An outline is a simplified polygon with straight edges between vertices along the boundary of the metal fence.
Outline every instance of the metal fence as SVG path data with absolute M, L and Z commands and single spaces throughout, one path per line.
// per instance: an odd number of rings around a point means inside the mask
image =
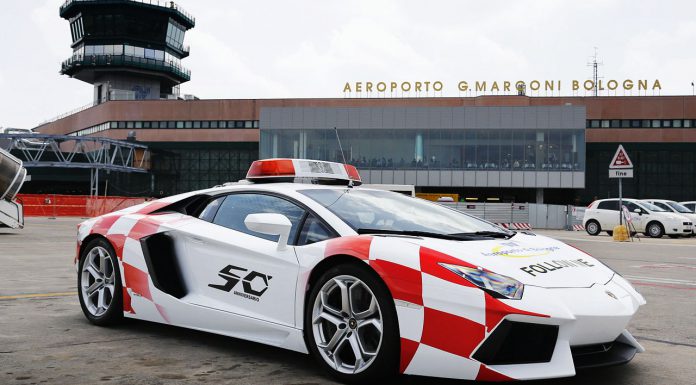
M 582 225 L 582 219 L 584 215 L 585 207 L 526 203 L 499 203 L 477 202 L 456 202 L 452 203 L 441 202 L 446 206 L 483 219 L 515 229 L 524 229 L 528 227 L 539 229 L 555 229 L 580 230 Z

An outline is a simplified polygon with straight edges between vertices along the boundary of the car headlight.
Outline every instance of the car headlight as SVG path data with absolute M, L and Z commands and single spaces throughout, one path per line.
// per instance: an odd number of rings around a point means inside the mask
M 485 270 L 480 268 L 478 269 L 443 263 L 439 263 L 439 265 L 460 276 L 480 288 L 497 298 L 515 299 L 517 300 L 522 298 L 524 288 L 524 284 L 512 278 Z

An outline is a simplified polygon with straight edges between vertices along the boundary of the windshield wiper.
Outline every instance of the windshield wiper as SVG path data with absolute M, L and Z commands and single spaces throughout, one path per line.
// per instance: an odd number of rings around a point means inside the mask
M 496 231 L 475 231 L 477 232 L 449 234 L 455 236 L 480 236 L 485 237 L 498 238 L 509 239 L 518 233 L 513 231 L 509 233 L 500 232 Z
M 400 235 L 423 237 L 427 237 L 451 240 L 463 241 L 472 240 L 479 240 L 484 238 L 484 236 L 473 233 L 447 234 L 412 230 L 394 230 L 380 229 L 360 228 L 355 231 L 359 234 L 377 234 Z

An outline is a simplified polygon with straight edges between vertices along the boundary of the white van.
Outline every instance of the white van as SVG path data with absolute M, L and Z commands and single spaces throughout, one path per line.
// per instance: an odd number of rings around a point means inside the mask
M 689 219 L 681 215 L 666 211 L 652 204 L 638 200 L 629 198 L 623 200 L 623 204 L 628 210 L 630 214 L 630 231 L 636 233 L 642 233 L 654 238 L 659 238 L 666 234 L 671 237 L 689 236 L 692 234 L 693 224 Z M 613 228 L 619 224 L 619 199 L 605 199 L 595 201 L 589 205 L 584 214 L 583 223 L 588 234 L 597 235 L 602 231 L 606 231 L 608 235 L 613 235 Z

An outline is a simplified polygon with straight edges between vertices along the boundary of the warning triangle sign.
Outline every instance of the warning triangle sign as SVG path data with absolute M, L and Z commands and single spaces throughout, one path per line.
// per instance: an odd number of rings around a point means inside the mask
M 633 168 L 633 164 L 623 146 L 620 144 L 610 164 L 609 169 L 626 169 Z

